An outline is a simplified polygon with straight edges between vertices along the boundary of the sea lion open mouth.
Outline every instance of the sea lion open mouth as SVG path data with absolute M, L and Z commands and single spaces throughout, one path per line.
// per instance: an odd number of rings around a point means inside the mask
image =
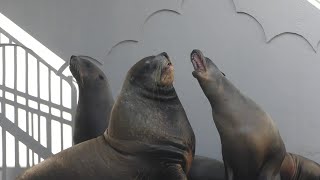
M 193 65 L 195 71 L 193 72 L 194 76 L 196 74 L 206 74 L 208 69 L 210 68 L 210 64 L 211 63 L 207 64 L 207 59 L 200 50 L 195 49 L 195 50 L 192 51 L 191 56 L 191 61 Z M 221 71 L 220 71 L 223 76 L 227 76 Z
M 197 50 L 193 50 L 191 54 L 191 61 L 194 67 L 195 71 L 206 71 L 206 63 L 205 58 L 201 51 Z

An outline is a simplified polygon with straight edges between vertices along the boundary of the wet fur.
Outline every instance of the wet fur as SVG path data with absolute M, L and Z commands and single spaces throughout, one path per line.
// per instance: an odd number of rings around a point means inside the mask
M 87 179 L 96 180 L 100 179 L 119 180 L 128 179 L 151 180 L 187 180 L 186 174 L 190 168 L 195 149 L 195 141 L 194 134 L 187 118 L 184 110 L 175 92 L 173 86 L 168 87 L 158 86 L 154 89 L 154 80 L 150 79 L 155 69 L 147 69 L 143 67 L 145 59 L 138 62 L 128 73 L 122 89 L 121 93 L 117 99 L 112 110 L 110 122 L 108 130 L 102 136 L 80 143 L 49 158 L 24 172 L 17 180 L 40 180 L 44 179 L 48 180 Z M 154 62 L 154 57 L 149 57 L 148 59 Z M 159 55 L 157 57 L 161 57 L 164 55 Z M 156 99 L 152 98 L 156 95 Z
M 102 135 L 106 128 L 107 128 L 109 116 L 110 116 L 112 107 L 114 102 L 107 78 L 105 75 L 93 62 L 89 61 L 87 57 L 72 56 L 70 63 L 70 70 L 74 77 L 77 81 L 79 89 L 79 99 L 75 116 L 74 121 L 74 129 L 73 140 L 75 145 L 82 142 Z
M 270 116 L 262 110 L 262 108 L 249 98 L 244 95 L 230 82 L 227 79 L 210 59 L 203 56 L 200 50 L 196 50 L 192 53 L 198 53 L 202 56 L 202 60 L 205 61 L 206 71 L 199 71 L 196 69 L 193 73 L 194 77 L 198 79 L 200 86 L 207 97 L 211 105 L 213 118 L 220 135 L 222 151 L 226 174 L 228 180 L 234 179 L 239 180 L 265 180 L 278 179 L 281 164 L 285 156 L 286 151 L 284 144 L 277 128 Z

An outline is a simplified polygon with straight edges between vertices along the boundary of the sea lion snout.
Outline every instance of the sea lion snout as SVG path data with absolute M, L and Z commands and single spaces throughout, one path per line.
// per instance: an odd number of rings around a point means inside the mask
M 173 66 L 170 59 L 169 55 L 165 52 L 163 52 L 161 53 L 157 55 L 156 54 L 156 59 L 160 60 L 161 61 L 165 61 L 164 64 L 164 65 L 168 67 Z
M 93 57 L 78 55 L 80 56 L 72 55 L 70 58 L 69 67 L 72 74 L 81 88 L 85 82 L 87 85 L 88 83 L 92 84 L 92 86 L 100 85 L 104 86 L 106 77 L 102 71 L 94 62 L 99 62 L 98 60 L 91 58 Z
M 77 60 L 77 56 L 73 55 L 70 57 L 70 61 L 69 64 L 71 65 L 75 64 L 75 63 Z
M 190 58 L 194 68 L 194 70 L 192 73 L 193 76 L 199 80 L 204 81 L 210 80 L 210 76 L 212 81 L 213 80 L 212 77 L 216 77 L 217 78 L 222 75 L 223 76 L 225 76 L 225 74 L 219 70 L 219 69 L 212 61 L 212 60 L 204 56 L 202 52 L 200 50 L 196 49 L 191 52 Z
M 77 57 L 78 56 L 72 55 L 70 59 L 71 60 Z
M 161 73 L 160 84 L 164 86 L 168 86 L 172 85 L 172 84 L 174 80 L 174 67 L 170 60 L 170 59 L 167 53 L 165 52 L 163 52 L 155 57 L 161 61 Z
M 163 56 L 167 58 L 168 60 L 169 58 L 169 57 L 167 53 L 165 52 L 163 52 L 158 55 Z
M 206 69 L 206 59 L 200 50 L 195 49 L 195 50 L 192 51 L 191 56 L 191 61 L 194 67 L 195 71 L 206 71 L 207 67 Z
M 206 58 L 200 50 L 196 49 L 192 51 L 190 57 L 192 64 L 194 68 L 194 72 L 193 70 L 192 74 L 196 79 L 201 80 L 208 80 L 209 76 L 208 72 L 207 71 L 207 60 Z

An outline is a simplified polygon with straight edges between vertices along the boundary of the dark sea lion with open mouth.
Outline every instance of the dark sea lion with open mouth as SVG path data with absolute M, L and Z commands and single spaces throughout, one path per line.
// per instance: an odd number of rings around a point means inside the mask
M 204 56 L 200 50 L 193 50 L 191 54 L 191 61 L 195 69 L 192 74 L 198 81 L 204 93 L 208 99 L 211 105 L 213 118 L 221 139 L 223 161 L 225 166 L 226 179 L 231 180 L 264 180 L 279 179 L 280 168 L 286 153 L 286 149 L 279 132 L 274 122 L 271 118 L 262 108 L 249 98 L 244 95 L 225 77 L 214 63 L 208 58 Z
M 194 154 L 195 148 L 195 139 L 194 134 L 180 101 L 173 86 L 174 74 L 174 70 L 170 60 L 166 52 L 161 54 L 144 58 L 135 64 L 128 72 L 121 91 L 112 109 L 108 130 L 103 135 L 76 145 L 57 154 L 49 158 L 24 172 L 18 179 L 37 180 L 49 180 L 58 179 L 62 180 L 71 179 L 88 179 L 92 180 L 105 179 L 115 180 L 134 179 L 145 180 L 149 179 L 158 180 L 166 179 L 171 180 L 187 180 L 186 175 L 190 168 Z
M 78 85 L 79 91 L 79 98 L 76 112 L 74 120 L 74 131 L 73 138 L 74 144 L 77 144 L 87 140 L 95 138 L 103 134 L 107 127 L 109 118 L 114 101 L 108 81 L 106 75 L 91 61 L 93 58 L 85 56 L 71 56 L 70 60 L 70 64 L 69 68 L 73 76 L 76 80 Z

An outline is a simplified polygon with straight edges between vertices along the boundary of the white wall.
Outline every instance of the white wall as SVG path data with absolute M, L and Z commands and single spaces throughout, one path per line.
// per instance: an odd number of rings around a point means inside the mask
M 27 1 L 11 0 L 0 0 L 0 12 L 19 25 L 54 52 L 67 61 L 72 54 L 83 54 L 97 58 L 104 62 L 103 68 L 111 83 L 114 96 L 118 94 L 127 70 L 137 61 L 145 56 L 159 53 L 166 50 L 174 62 L 176 73 L 175 86 L 197 136 L 197 149 L 195 153 L 221 159 L 221 154 L 219 138 L 211 116 L 211 108 L 198 84 L 191 74 L 193 68 L 188 57 L 193 48 L 202 49 L 206 55 L 212 59 L 235 85 L 244 93 L 252 98 L 264 108 L 274 119 L 279 128 L 288 151 L 303 155 L 320 163 L 320 145 L 318 141 L 320 125 L 320 80 L 320 55 L 319 47 L 315 46 L 318 53 L 310 46 L 310 42 L 318 42 L 317 35 L 305 28 L 303 34 L 307 34 L 309 42 L 300 36 L 293 34 L 285 34 L 278 36 L 270 42 L 266 43 L 265 29 L 254 19 L 248 15 L 236 13 L 236 9 L 232 0 L 221 1 L 215 0 L 183 0 L 164 0 L 160 2 L 156 0 L 90 0 L 61 0 L 49 1 L 31 0 Z M 310 22 L 314 22 L 313 28 L 320 29 L 319 18 L 320 11 L 313 10 L 315 16 L 308 17 Z M 273 23 L 276 17 L 266 20 L 270 28 L 278 26 L 279 22 Z M 288 13 L 288 7 L 284 4 L 279 4 L 278 9 L 283 9 L 282 13 Z M 311 4 L 303 4 L 301 13 L 309 11 Z M 126 41 L 113 48 L 112 47 L 122 40 L 133 40 L 138 42 Z M 156 13 L 148 18 L 153 12 L 163 9 L 171 9 Z M 289 4 L 294 1 L 287 0 Z

